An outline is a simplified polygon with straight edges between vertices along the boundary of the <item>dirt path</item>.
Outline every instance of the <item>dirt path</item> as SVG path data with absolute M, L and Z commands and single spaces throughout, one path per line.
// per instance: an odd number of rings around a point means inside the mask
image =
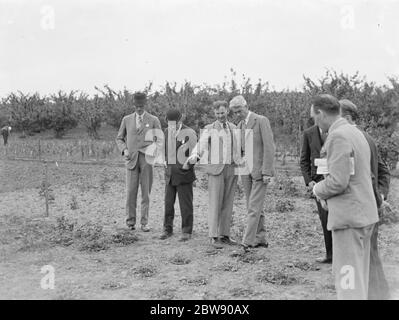
M 176 205 L 175 236 L 165 242 L 157 239 L 162 230 L 163 204 L 163 174 L 157 169 L 151 198 L 150 221 L 151 233 L 137 232 L 133 243 L 126 243 L 124 227 L 124 169 L 82 165 L 63 165 L 51 167 L 49 176 L 55 200 L 50 207 L 50 218 L 44 218 L 44 199 L 38 195 L 42 178 L 42 168 L 36 163 L 12 161 L 2 161 L 1 165 L 0 178 L 2 182 L 0 189 L 0 298 L 5 299 L 336 299 L 330 265 L 317 265 L 312 262 L 323 253 L 322 231 L 313 200 L 306 197 L 302 191 L 302 180 L 298 177 L 291 178 L 292 183 L 283 185 L 283 191 L 274 185 L 269 188 L 265 209 L 270 248 L 256 250 L 249 255 L 234 255 L 235 247 L 227 246 L 220 250 L 210 249 L 207 242 L 207 225 L 206 221 L 207 199 L 206 179 L 200 172 L 194 194 L 194 230 L 193 239 L 186 243 L 177 242 L 181 218 Z M 380 246 L 386 272 L 394 297 L 399 300 L 399 226 L 381 227 Z M 244 201 L 239 191 L 236 196 L 232 232 L 235 239 L 241 239 L 245 218 Z M 40 283 L 44 275 L 40 271 L 44 265 L 51 265 L 55 271 L 55 289 L 46 290 L 41 288 Z M 73 222 L 84 231 L 80 238 L 68 231 L 68 224 Z M 399 179 L 392 179 L 392 194 L 399 196 Z M 287 211 L 280 212 L 276 210 L 276 204 L 287 207 Z M 289 195 L 283 195 L 290 184 Z M 96 226 L 102 226 L 104 230 L 98 231 Z M 59 217 L 64 217 L 64 224 L 60 222 Z M 294 208 L 293 212 L 288 210 L 291 204 Z M 392 199 L 395 203 L 399 203 L 399 198 Z

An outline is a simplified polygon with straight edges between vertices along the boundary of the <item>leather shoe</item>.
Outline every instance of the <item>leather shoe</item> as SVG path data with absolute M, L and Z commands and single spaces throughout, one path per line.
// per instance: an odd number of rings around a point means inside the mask
M 320 257 L 322 258 L 318 258 L 317 257 L 316 262 L 320 263 L 329 264 L 333 263 L 332 262 L 332 258 L 326 257 Z
M 259 243 L 254 246 L 255 248 L 264 247 L 264 248 L 268 248 L 269 244 L 266 242 L 261 242 L 263 243 Z
M 221 237 L 220 238 L 220 242 L 225 244 L 232 245 L 237 245 L 237 242 L 229 237 L 227 236 L 223 236 Z
M 170 232 L 164 232 L 159 238 L 159 239 L 164 240 L 172 236 L 172 233 Z
M 128 226 L 129 229 L 133 231 L 136 229 L 134 225 L 132 225 Z
M 149 232 L 150 230 L 150 228 L 146 227 L 148 226 L 142 225 L 141 228 L 142 231 L 145 232 Z
M 241 244 L 241 246 L 243 250 L 245 253 L 250 252 L 250 250 L 251 246 L 243 244 Z
M 180 237 L 178 241 L 183 242 L 189 240 L 191 238 L 191 234 L 187 233 L 183 233 L 181 237 Z
M 212 246 L 217 249 L 222 249 L 223 247 L 219 242 L 218 238 L 214 238 L 212 237 L 211 236 L 210 241 L 211 246 Z

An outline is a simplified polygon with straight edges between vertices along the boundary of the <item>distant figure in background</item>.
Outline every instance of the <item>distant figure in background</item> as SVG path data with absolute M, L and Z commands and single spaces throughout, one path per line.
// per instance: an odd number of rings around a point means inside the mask
M 315 125 L 303 131 L 302 149 L 301 150 L 300 165 L 305 184 L 311 191 L 316 183 L 323 180 L 323 175 L 317 174 L 317 168 L 315 165 L 315 159 L 320 158 L 320 151 L 327 137 L 327 133 L 323 132 L 318 126 Z M 332 235 L 331 231 L 327 230 L 328 211 L 323 208 L 320 202 L 316 198 L 316 203 L 323 232 L 326 251 L 325 257 L 319 258 L 316 261 L 320 263 L 332 263 Z
M 355 125 L 358 118 L 358 111 L 356 105 L 347 99 L 339 100 L 341 108 L 340 109 L 341 117 L 345 118 L 349 123 L 357 127 L 364 135 L 370 147 L 371 155 L 371 169 L 374 195 L 376 199 L 378 210 L 381 206 L 384 199 L 386 201 L 389 190 L 390 174 L 388 167 L 382 160 L 379 155 L 377 147 L 371 136 L 357 126 Z M 376 223 L 371 237 L 370 256 L 370 267 L 368 299 L 371 300 L 387 300 L 390 298 L 389 287 L 384 272 L 378 249 L 378 223 Z
M 196 134 L 194 130 L 183 124 L 182 119 L 182 114 L 176 109 L 169 109 L 166 115 L 168 123 L 168 127 L 165 131 L 165 156 L 166 160 L 165 179 L 165 194 L 164 229 L 160 239 L 163 240 L 169 238 L 173 233 L 173 224 L 175 213 L 174 207 L 177 194 L 178 196 L 181 216 L 182 230 L 182 234 L 179 241 L 186 241 L 191 238 L 193 227 L 193 183 L 196 179 L 194 165 L 188 164 L 187 170 L 183 166 L 191 151 L 196 146 Z
M 126 187 L 127 191 L 126 208 L 127 217 L 126 224 L 131 230 L 135 230 L 136 219 L 137 197 L 139 185 L 140 185 L 142 198 L 141 205 L 141 229 L 144 233 L 150 231 L 147 226 L 148 222 L 150 195 L 153 179 L 153 163 L 150 163 L 146 160 L 155 159 L 162 146 L 162 139 L 156 135 L 155 129 L 161 130 L 161 125 L 159 119 L 145 111 L 147 100 L 146 93 L 136 92 L 134 95 L 134 104 L 136 108 L 135 112 L 123 118 L 116 139 L 117 146 L 124 158 L 126 163 Z
M 1 133 L 3 137 L 4 145 L 5 147 L 8 143 L 8 138 L 10 134 L 11 128 L 10 126 L 3 126 L 5 127 L 1 128 Z
M 327 167 L 328 171 L 324 179 L 316 184 L 313 189 L 314 195 L 321 200 L 326 200 L 329 212 L 327 228 L 332 231 L 333 247 L 333 273 L 335 277 L 335 284 L 337 295 L 339 300 L 359 299 L 366 300 L 368 296 L 370 257 L 370 240 L 375 224 L 378 220 L 378 213 L 372 185 L 370 160 L 371 155 L 370 148 L 366 139 L 362 133 L 340 116 L 340 105 L 338 100 L 329 94 L 322 94 L 313 99 L 311 107 L 311 113 L 314 117 L 316 125 L 324 131 L 329 133 L 320 155 L 326 154 Z

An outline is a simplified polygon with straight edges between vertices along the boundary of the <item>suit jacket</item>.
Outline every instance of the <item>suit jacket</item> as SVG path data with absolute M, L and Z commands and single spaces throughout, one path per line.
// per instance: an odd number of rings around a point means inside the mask
M 240 151 L 237 142 L 237 134 L 238 136 L 237 127 L 233 123 L 227 122 L 231 134 L 230 139 L 223 140 L 223 136 L 219 135 L 222 133 L 223 127 L 219 120 L 212 123 L 208 125 L 207 124 L 201 132 L 201 136 L 198 143 L 195 147 L 192 153 L 197 154 L 201 157 L 200 163 L 205 165 L 205 172 L 211 175 L 218 175 L 222 173 L 228 158 L 223 159 L 223 143 L 231 143 L 232 157 L 231 155 L 230 164 L 234 164 L 240 156 Z M 212 160 L 215 155 L 213 151 L 217 150 L 219 154 L 219 158 L 216 164 Z M 218 145 L 214 145 L 215 141 L 219 141 Z
M 327 201 L 329 212 L 328 222 L 327 226 L 328 230 L 351 228 L 361 228 L 376 223 L 378 219 L 377 206 L 374 196 L 371 176 L 370 159 L 371 154 L 369 145 L 366 139 L 359 129 L 349 124 L 345 119 L 341 118 L 332 124 L 329 130 L 329 134 L 323 147 L 321 153 L 325 150 L 327 158 L 327 164 L 329 172 L 323 180 L 315 185 L 314 189 L 315 193 L 318 197 Z M 351 176 L 350 164 L 350 157 L 354 157 L 354 174 Z
M 121 153 L 127 148 L 131 160 L 125 162 L 127 169 L 134 169 L 137 163 L 139 152 L 148 155 L 147 159 L 155 158 L 161 150 L 162 145 L 163 135 L 159 119 L 155 116 L 145 112 L 141 128 L 137 128 L 136 123 L 136 113 L 133 113 L 124 117 L 121 122 L 120 128 L 117 135 L 116 140 L 117 146 Z M 151 130 L 153 129 L 159 129 L 157 130 Z
M 187 126 L 183 124 L 180 132 L 177 136 L 176 142 L 175 154 L 169 155 L 170 148 L 173 147 L 172 140 L 172 136 L 169 140 L 169 133 L 167 128 L 164 132 L 165 136 L 165 152 L 166 160 L 165 179 L 166 185 L 170 183 L 175 186 L 183 184 L 191 183 L 196 180 L 196 178 L 193 164 L 189 164 L 189 169 L 185 170 L 182 168 L 185 161 L 190 154 L 190 151 L 195 147 L 196 143 L 196 134 L 194 130 Z M 179 154 L 184 155 L 184 159 L 180 158 Z M 170 164 L 170 160 L 172 160 Z
M 245 139 L 245 156 L 247 159 L 249 166 L 249 173 L 254 180 L 261 180 L 263 175 L 272 176 L 274 175 L 274 170 L 275 147 L 273 133 L 268 118 L 251 112 L 246 128 Z M 245 125 L 245 121 L 243 120 L 238 124 L 238 128 L 242 130 Z M 251 142 L 251 136 L 253 139 Z
M 323 145 L 323 143 L 320 134 L 320 130 L 318 126 L 314 125 L 303 132 L 302 147 L 301 151 L 300 164 L 301 169 L 302 173 L 306 186 L 312 181 L 318 182 L 323 180 L 323 175 L 317 174 L 317 166 L 315 166 L 314 161 L 316 158 L 320 158 L 320 151 Z
M 389 190 L 390 173 L 388 167 L 383 161 L 380 156 L 376 145 L 374 141 L 371 136 L 361 129 L 362 128 L 357 127 L 364 135 L 369 145 L 371 153 L 371 157 L 370 161 L 372 176 L 373 189 L 378 208 L 380 207 L 383 201 L 380 194 L 383 194 L 385 198 L 387 197 Z

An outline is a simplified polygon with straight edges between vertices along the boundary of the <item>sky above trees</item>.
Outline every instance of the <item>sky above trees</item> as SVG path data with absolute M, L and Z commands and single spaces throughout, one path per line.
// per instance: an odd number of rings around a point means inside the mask
M 157 89 L 167 81 L 181 82 L 188 80 L 196 84 L 219 84 L 230 77 L 230 69 L 237 71 L 237 81 L 244 74 L 255 82 L 259 79 L 270 82 L 272 89 L 301 89 L 304 75 L 314 78 L 321 77 L 327 68 L 350 74 L 360 71 L 368 80 L 383 84 L 388 83 L 387 77 L 399 75 L 399 1 L 327 1 L 305 0 L 279 1 L 257 0 L 137 0 L 133 1 L 89 0 L 53 1 L 23 0 L 0 0 L 0 97 L 17 90 L 47 94 L 62 90 L 78 89 L 94 94 L 94 87 L 107 84 L 116 89 L 139 90 L 151 80 Z

